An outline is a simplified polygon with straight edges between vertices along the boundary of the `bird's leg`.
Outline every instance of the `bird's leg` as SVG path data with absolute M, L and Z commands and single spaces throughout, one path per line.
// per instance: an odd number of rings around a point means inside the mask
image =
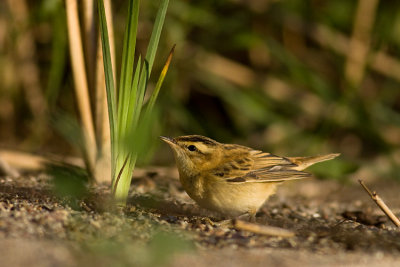
M 255 209 L 251 209 L 253 210 L 248 211 L 249 219 L 250 222 L 255 223 L 256 221 L 256 216 L 257 210 Z
M 204 217 L 205 223 L 208 224 L 213 227 L 225 228 L 229 228 L 233 226 L 233 220 L 230 218 L 223 217 L 219 217 L 212 219 L 209 217 Z
M 212 221 L 209 217 L 205 217 L 205 219 L 206 223 L 210 224 L 212 226 L 226 228 L 232 226 L 232 220 L 230 219 L 224 219 L 220 221 L 216 222 Z
M 221 221 L 215 223 L 216 225 L 217 226 L 223 228 L 227 228 L 232 227 L 233 223 L 232 224 L 232 219 L 225 219 Z
M 204 217 L 205 222 L 211 225 L 212 226 L 216 225 L 215 224 L 214 220 L 213 222 L 209 217 Z
M 253 209 L 246 212 L 246 213 L 239 216 L 238 219 L 244 219 L 249 221 L 250 222 L 255 223 L 256 221 L 256 216 L 257 210 L 255 209 Z

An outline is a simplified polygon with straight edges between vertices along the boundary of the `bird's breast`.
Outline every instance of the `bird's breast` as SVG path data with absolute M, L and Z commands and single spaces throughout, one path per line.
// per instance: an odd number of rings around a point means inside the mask
M 179 174 L 180 181 L 184 190 L 185 190 L 190 197 L 196 201 L 199 201 L 202 197 L 203 199 L 204 191 L 204 182 L 200 175 L 195 173 L 190 173 L 190 174 L 183 172 L 179 171 L 180 175 Z

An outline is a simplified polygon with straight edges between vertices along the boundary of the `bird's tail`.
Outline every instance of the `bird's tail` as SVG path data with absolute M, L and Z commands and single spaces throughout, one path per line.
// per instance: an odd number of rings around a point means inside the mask
M 292 169 L 301 171 L 310 166 L 316 163 L 326 161 L 335 158 L 341 154 L 339 153 L 334 153 L 330 154 L 317 156 L 305 157 L 288 157 L 289 160 L 299 166 L 292 168 Z

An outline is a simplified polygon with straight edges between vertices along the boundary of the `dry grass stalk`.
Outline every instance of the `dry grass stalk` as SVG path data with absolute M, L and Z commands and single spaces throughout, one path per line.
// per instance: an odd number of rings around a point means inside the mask
M 21 151 L 1 149 L 0 152 L 0 156 L 1 160 L 11 168 L 16 170 L 27 171 L 40 171 L 45 169 L 48 164 L 55 163 L 59 163 L 71 165 L 82 168 L 84 167 L 84 163 L 81 158 L 75 157 L 68 157 L 57 155 L 53 155 L 43 156 L 25 152 Z
M 96 62 L 96 127 L 96 131 L 98 134 L 98 139 L 101 147 L 110 147 L 110 134 L 107 103 L 105 82 L 103 62 L 103 55 L 101 47 L 100 36 L 98 36 L 98 42 Z M 107 21 L 107 25 L 109 36 L 110 49 L 111 55 L 111 59 L 113 67 L 113 71 L 114 81 L 116 81 L 115 64 L 115 49 L 114 34 L 112 20 L 112 8 L 110 0 L 104 0 Z M 101 150 L 104 152 L 104 149 Z
M 293 15 L 285 19 L 288 21 L 285 26 L 290 27 L 290 30 L 306 35 L 323 47 L 331 49 L 335 52 L 342 55 L 347 55 L 350 49 L 350 39 L 342 33 L 322 24 L 315 24 L 312 31 L 306 31 L 303 29 L 310 29 L 310 27 L 299 27 L 297 26 L 305 23 L 299 18 Z M 372 52 L 368 60 L 368 67 L 375 71 L 398 81 L 400 81 L 400 62 L 396 58 L 392 57 L 383 51 L 375 51 L 377 52 Z M 358 46 L 364 46 L 364 43 L 358 42 Z M 365 48 L 363 47 L 360 49 L 365 50 Z
M 363 78 L 367 62 L 367 56 L 370 49 L 370 38 L 371 32 L 374 22 L 378 4 L 380 0 L 359 0 L 355 16 L 353 31 L 353 34 L 350 41 L 349 49 L 347 53 L 347 60 L 345 68 L 345 74 L 346 78 L 353 86 L 358 87 L 360 84 Z
M 103 62 L 103 56 L 100 39 L 100 35 L 98 35 L 97 45 L 96 68 L 95 98 L 95 124 L 100 156 L 96 165 L 96 177 L 98 181 L 110 183 L 111 165 L 111 154 L 110 156 L 111 146 L 110 127 L 109 122 L 106 92 L 105 80 Z M 111 0 L 105 0 L 104 2 L 107 21 L 107 26 L 108 30 L 112 65 L 113 65 L 113 71 L 114 81 L 116 81 L 115 66 L 115 47 L 113 26 L 112 9 Z
M 271 76 L 264 78 L 259 78 L 255 72 L 250 68 L 242 64 L 216 54 L 207 52 L 199 49 L 198 55 L 195 59 L 196 65 L 202 70 L 222 78 L 236 85 L 249 88 L 257 84 L 261 84 L 264 91 L 268 96 L 279 101 L 288 100 L 293 96 L 292 87 L 290 84 L 278 78 Z M 324 103 L 318 98 L 309 94 L 304 94 L 300 96 L 296 95 L 296 100 L 304 110 L 307 113 L 312 115 L 319 114 L 323 114 L 322 110 L 325 109 Z
M 0 174 L 5 174 L 7 176 L 11 176 L 9 177 L 15 178 L 20 176 L 20 173 L 16 169 L 12 167 L 0 156 Z
M 97 46 L 96 42 L 97 42 L 96 34 L 95 9 L 95 5 L 94 0 L 83 0 L 81 1 L 83 28 L 83 35 L 82 35 L 84 47 L 84 53 L 87 73 L 88 87 L 93 89 L 95 82 L 96 58 L 96 50 Z
M 261 225 L 240 220 L 234 220 L 233 223 L 234 228 L 238 230 L 242 230 L 247 231 L 258 234 L 274 236 L 285 237 L 291 237 L 295 235 L 295 233 L 289 230 L 277 227 L 268 226 L 264 225 Z
M 18 33 L 16 43 L 16 52 L 18 59 L 18 69 L 14 72 L 20 77 L 28 105 L 35 119 L 35 129 L 39 129 L 39 132 L 44 129 L 45 115 L 47 108 L 47 103 L 41 89 L 40 80 L 40 75 L 39 70 L 35 61 L 35 43 L 32 31 L 28 29 L 29 17 L 27 4 L 25 0 L 8 0 L 8 6 L 12 15 L 13 20 L 11 23 L 16 29 Z
M 377 51 L 377 52 L 371 55 L 370 66 L 371 68 L 380 73 L 398 81 L 400 81 L 400 62 L 396 59 L 390 56 L 382 51 Z
M 96 154 L 96 144 L 89 95 L 86 71 L 85 67 L 81 35 L 78 12 L 78 4 L 76 0 L 69 0 L 65 2 L 66 4 L 66 9 L 68 30 L 70 53 L 72 67 L 76 93 L 78 108 L 81 118 L 84 138 L 85 142 L 84 157 L 88 165 L 88 171 L 94 175 Z
M 361 185 L 370 196 L 372 199 L 378 206 L 386 215 L 397 227 L 400 227 L 400 221 L 394 214 L 390 209 L 379 196 L 375 191 L 373 192 L 371 192 L 367 186 L 366 186 L 362 180 L 358 180 Z
M 240 86 L 246 87 L 253 84 L 256 80 L 257 76 L 251 69 L 247 67 L 242 64 L 226 58 L 214 53 L 209 53 L 203 50 L 199 50 L 195 59 L 195 63 L 202 69 L 208 72 L 210 72 L 231 82 Z
M 328 47 L 334 51 L 339 54 L 346 54 L 349 50 L 350 44 L 350 40 L 346 36 L 341 33 L 334 30 L 324 25 L 320 24 L 315 27 L 314 31 L 311 31 L 310 36 L 313 39 L 321 45 L 325 47 Z M 372 52 L 370 58 L 368 62 L 371 69 L 375 71 L 398 81 L 400 81 L 400 63 L 397 59 L 392 57 L 386 53 L 382 51 Z M 365 44 L 359 43 L 360 46 Z
M 49 161 L 46 159 L 40 156 L 38 156 L 28 153 L 21 152 L 13 150 L 0 150 L 0 157 L 1 159 L 9 168 L 17 170 L 34 171 L 42 170 Z
M 82 158 L 78 157 L 67 157 L 59 155 L 43 156 L 21 151 L 12 150 L 0 149 L 0 165 L 3 164 L 3 166 L 0 166 L 0 171 L 5 165 L 5 168 L 10 168 L 10 175 L 13 171 L 15 175 L 19 170 L 24 171 L 40 171 L 45 169 L 47 165 L 55 162 L 58 163 L 72 165 L 78 167 L 84 168 L 85 166 Z M 150 173 L 156 173 L 161 176 L 170 177 L 168 178 L 178 179 L 179 174 L 176 168 L 153 166 L 143 168 L 135 168 L 135 172 L 133 174 L 133 178 L 136 179 L 142 178 Z
M 200 51 L 198 54 L 200 56 L 195 59 L 198 66 L 208 72 L 210 72 L 231 82 L 240 86 L 249 87 L 257 80 L 257 75 L 249 68 L 239 63 L 220 56 L 215 54 Z M 294 16 L 291 17 L 285 19 L 289 21 L 285 25 L 290 28 L 290 30 L 296 33 L 307 35 L 321 46 L 331 49 L 337 53 L 343 55 L 348 55 L 352 45 L 351 44 L 352 40 L 343 34 L 329 27 L 322 24 L 316 24 L 312 31 L 306 31 L 303 29 L 308 29 L 311 27 L 297 27 L 305 22 Z M 371 69 L 375 71 L 398 81 L 400 81 L 400 62 L 383 51 L 375 51 L 377 52 L 372 52 L 370 58 L 363 63 L 368 65 Z M 367 48 L 365 42 L 354 42 L 354 46 L 360 47 L 362 51 L 369 51 L 369 42 Z M 363 68 L 367 67 L 363 64 Z M 361 64 L 357 67 L 360 68 Z M 372 9 L 372 3 L 370 8 Z

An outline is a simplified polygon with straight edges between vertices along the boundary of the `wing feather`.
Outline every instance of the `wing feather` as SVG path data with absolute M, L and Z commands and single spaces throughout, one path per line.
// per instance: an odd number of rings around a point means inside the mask
M 287 158 L 281 157 L 268 153 L 256 150 L 249 150 L 247 154 L 239 154 L 240 158 L 232 158 L 217 168 L 213 170 L 215 175 L 220 177 L 228 182 L 236 183 L 261 182 L 279 182 L 283 181 L 307 178 L 311 177 L 311 174 L 294 169 L 299 166 Z

